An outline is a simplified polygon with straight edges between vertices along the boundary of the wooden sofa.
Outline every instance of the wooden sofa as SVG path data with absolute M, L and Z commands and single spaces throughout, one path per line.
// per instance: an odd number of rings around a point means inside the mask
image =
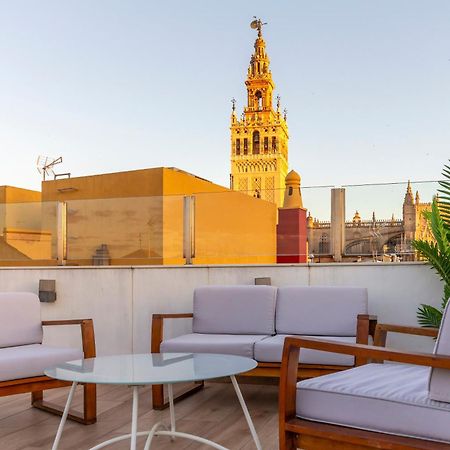
M 450 377 L 450 318 L 447 308 L 433 355 L 401 351 L 385 348 L 387 333 L 391 332 L 434 337 L 438 336 L 438 329 L 380 324 L 376 325 L 375 346 L 320 341 L 309 338 L 290 338 L 285 341 L 281 371 L 279 405 L 279 450 L 293 450 L 300 448 L 307 450 L 365 450 L 374 449 L 405 450 L 409 449 L 438 450 L 450 449 Z M 323 377 L 298 383 L 296 375 L 296 363 L 298 356 L 305 348 L 353 355 L 373 359 L 371 364 Z M 401 363 L 381 364 L 385 361 Z
M 71 383 L 46 377 L 43 372 L 45 368 L 54 365 L 70 360 L 95 357 L 95 343 L 93 321 L 89 319 L 41 321 L 39 298 L 34 293 L 20 292 L 0 293 L 0 396 L 5 396 L 23 393 L 31 393 L 32 405 L 37 408 L 54 414 L 61 415 L 63 410 L 57 406 L 44 401 L 43 391 L 49 389 L 72 385 Z M 79 325 L 81 329 L 82 350 L 70 348 L 46 346 L 42 344 L 44 326 L 63 326 Z M 91 424 L 96 422 L 96 386 L 92 384 L 84 384 L 84 399 L 82 415 L 69 414 L 68 418 L 84 424 Z
M 152 320 L 151 352 L 196 352 L 233 354 L 250 357 L 259 362 L 257 368 L 243 375 L 261 377 L 279 377 L 284 338 L 291 335 L 322 336 L 341 342 L 354 342 L 365 344 L 369 343 L 369 337 L 374 335 L 376 318 L 368 315 L 367 290 L 362 288 L 342 287 L 314 287 L 294 286 L 277 288 L 272 286 L 204 286 L 195 289 L 193 299 L 193 313 L 169 314 L 154 314 Z M 304 379 L 343 370 L 365 362 L 364 358 L 342 357 L 338 355 L 312 351 L 303 355 L 296 369 L 296 378 Z M 164 322 L 170 319 L 193 319 L 193 333 L 172 338 L 166 338 L 164 334 Z M 152 388 L 154 409 L 162 409 L 168 405 L 164 400 L 163 386 L 157 385 Z M 178 400 L 202 388 L 204 384 L 198 384 L 178 397 Z

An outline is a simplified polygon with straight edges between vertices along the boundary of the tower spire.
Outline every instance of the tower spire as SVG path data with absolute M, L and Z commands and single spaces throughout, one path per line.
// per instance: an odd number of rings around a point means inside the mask
M 280 111 L 280 101 L 277 97 L 275 110 L 273 103 L 273 91 L 275 87 L 270 69 L 270 61 L 266 48 L 266 44 L 262 34 L 262 27 L 266 24 L 255 17 L 249 26 L 258 31 L 250 61 L 245 82 L 247 93 L 247 102 L 241 118 L 237 119 L 232 110 L 231 129 L 231 171 L 232 189 L 248 193 L 275 203 L 280 208 L 283 204 L 285 179 L 288 171 L 288 130 L 285 118 Z

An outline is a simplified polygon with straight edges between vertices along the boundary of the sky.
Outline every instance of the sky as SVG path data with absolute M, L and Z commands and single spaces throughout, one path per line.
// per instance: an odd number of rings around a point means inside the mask
M 148 0 L 0 0 L 0 184 L 39 190 L 41 177 L 36 168 L 37 155 L 62 156 L 64 161 L 55 171 L 80 176 L 162 166 L 174 166 L 225 186 L 229 184 L 231 98 L 237 98 L 237 112 L 241 113 L 246 95 L 244 83 L 256 33 L 248 26 L 254 15 L 268 22 L 263 31 L 277 93 L 288 111 L 289 141 L 289 166 L 301 174 L 303 186 L 333 185 L 438 179 L 450 153 L 450 2 L 446 0 L 398 0 L 220 1 L 202 0 L 157 2 Z

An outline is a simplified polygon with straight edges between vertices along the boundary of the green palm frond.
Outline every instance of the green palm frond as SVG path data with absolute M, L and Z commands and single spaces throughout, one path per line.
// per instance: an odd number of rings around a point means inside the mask
M 440 308 L 425 304 L 421 304 L 417 312 L 418 323 L 424 327 L 439 327 L 442 319 L 443 311 L 450 297 L 450 166 L 445 165 L 443 171 L 444 180 L 439 182 L 440 187 L 438 194 L 433 200 L 431 211 L 427 211 L 423 213 L 434 238 L 434 242 L 421 241 L 417 240 L 412 242 L 413 247 L 417 250 L 418 254 L 428 261 L 444 282 L 444 292 Z
M 443 313 L 442 311 L 430 305 L 422 304 L 418 309 L 417 314 L 418 322 L 422 327 L 426 327 L 439 328 L 442 319 Z

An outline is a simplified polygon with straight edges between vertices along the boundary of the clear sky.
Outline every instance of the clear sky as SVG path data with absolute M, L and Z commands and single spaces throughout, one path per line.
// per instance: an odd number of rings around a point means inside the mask
M 229 179 L 229 121 L 232 96 L 238 100 L 237 109 L 240 114 L 246 94 L 244 82 L 255 36 L 249 24 L 254 14 L 269 23 L 263 28 L 277 92 L 287 110 L 290 134 L 289 165 L 302 175 L 302 185 L 337 185 L 370 182 L 437 179 L 450 153 L 450 0 L 420 0 L 201 1 L 97 0 L 0 0 L 0 183 L 40 190 L 40 177 L 34 165 L 39 154 L 63 157 L 64 163 L 56 170 L 78 176 L 159 166 L 175 166 L 226 186 Z

